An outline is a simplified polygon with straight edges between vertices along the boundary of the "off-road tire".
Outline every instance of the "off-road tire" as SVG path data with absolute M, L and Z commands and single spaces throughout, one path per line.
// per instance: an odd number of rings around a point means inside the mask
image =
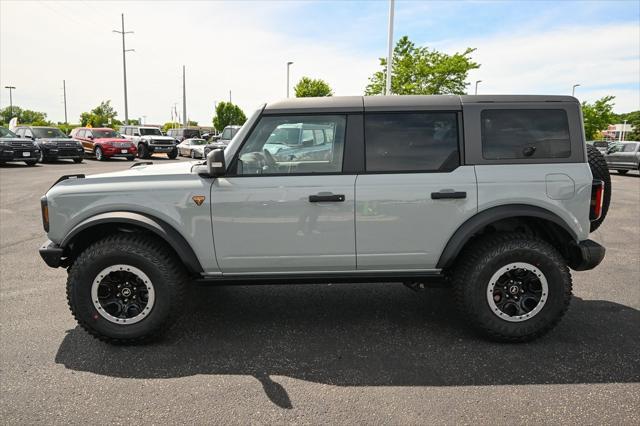
M 25 161 L 26 165 L 30 167 L 32 167 L 36 165 L 38 161 L 36 160 L 32 160 L 28 161 Z
M 478 238 L 462 251 L 451 274 L 454 296 L 458 310 L 465 320 L 482 334 L 493 340 L 503 342 L 525 342 L 540 337 L 555 327 L 568 308 L 572 293 L 572 282 L 570 272 L 565 261 L 558 251 L 546 241 L 520 233 L 499 233 Z M 513 262 L 525 262 L 535 266 L 544 274 L 548 284 L 548 293 L 546 302 L 540 311 L 533 317 L 520 322 L 508 322 L 492 312 L 487 299 L 488 284 L 493 274 L 501 268 Z
M 162 240 L 148 234 L 136 233 L 119 233 L 107 237 L 94 243 L 81 253 L 70 268 L 67 283 L 67 297 L 70 310 L 81 327 L 96 338 L 109 343 L 124 344 L 140 343 L 156 337 L 169 328 L 182 310 L 185 289 L 188 281 L 184 267 L 175 260 L 175 256 Z M 91 299 L 91 287 L 98 273 L 108 267 L 116 264 L 127 264 L 139 269 L 148 276 L 152 283 L 155 295 L 155 301 L 147 317 L 134 324 L 115 324 L 99 314 Z
M 621 175 L 624 175 L 628 173 L 628 170 L 617 170 L 617 173 Z
M 610 203 L 612 191 L 610 173 L 605 158 L 599 150 L 591 145 L 586 145 L 587 149 L 588 159 L 589 166 L 594 179 L 598 179 L 605 182 L 604 192 L 601 217 L 597 220 L 590 223 L 590 232 L 595 231 L 603 223 L 608 211 Z
M 74 163 L 78 164 L 83 162 L 83 158 L 74 158 L 73 161 Z
M 148 148 L 144 143 L 139 143 L 137 149 L 138 147 L 138 157 L 142 159 L 146 159 L 150 158 L 150 154 Z
M 168 153 L 167 152 L 167 157 L 172 160 L 177 158 L 178 156 L 178 150 L 177 148 L 172 151 Z

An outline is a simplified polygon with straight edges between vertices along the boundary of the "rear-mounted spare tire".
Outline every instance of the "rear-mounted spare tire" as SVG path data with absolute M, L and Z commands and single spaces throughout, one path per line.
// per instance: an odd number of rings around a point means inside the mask
M 611 192 L 612 192 L 610 175 L 608 167 L 605 159 L 598 149 L 590 145 L 586 145 L 587 149 L 588 159 L 589 166 L 594 180 L 602 180 L 604 183 L 604 193 L 602 203 L 602 208 L 600 217 L 596 220 L 592 221 L 590 227 L 590 232 L 595 231 L 603 223 L 608 211 L 611 198 Z

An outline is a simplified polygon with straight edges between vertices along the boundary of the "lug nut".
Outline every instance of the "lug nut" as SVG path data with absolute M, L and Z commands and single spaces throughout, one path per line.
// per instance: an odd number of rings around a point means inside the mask
M 119 293 L 117 293 L 116 297 L 120 297 L 122 295 Z

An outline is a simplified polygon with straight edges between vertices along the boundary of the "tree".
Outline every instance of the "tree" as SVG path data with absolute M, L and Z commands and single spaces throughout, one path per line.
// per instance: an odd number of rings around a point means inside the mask
M 176 122 L 167 122 L 162 126 L 161 130 L 166 133 L 169 129 L 174 128 L 180 127 L 180 123 Z
M 319 97 L 332 96 L 333 92 L 331 88 L 328 83 L 321 79 L 312 79 L 304 75 L 294 88 L 296 98 L 297 97 Z
M 624 123 L 625 119 L 627 121 L 627 125 L 631 125 L 634 130 L 624 135 L 624 139 L 628 141 L 640 141 L 640 110 L 628 113 L 624 114 L 620 114 L 616 121 L 618 123 Z
M 470 56 L 476 49 L 468 48 L 462 53 L 457 53 L 450 55 L 423 47 L 416 47 L 414 43 L 409 40 L 407 36 L 403 36 L 397 43 L 394 49 L 391 90 L 392 93 L 402 95 L 421 94 L 426 95 L 449 94 L 465 94 L 468 83 L 466 81 L 469 71 L 481 67 L 478 63 L 472 61 Z M 375 72 L 365 90 L 365 95 L 376 95 L 383 94 L 386 82 L 386 58 L 380 58 L 381 71 Z
M 92 127 L 109 127 L 118 126 L 121 122 L 115 119 L 117 113 L 110 104 L 110 100 L 103 101 L 95 108 L 89 112 L 82 113 L 80 117 L 81 125 L 84 126 L 90 125 Z
M 587 140 L 593 140 L 597 136 L 598 132 L 607 129 L 608 125 L 613 123 L 616 117 L 613 112 L 613 102 L 614 96 L 605 96 L 591 104 L 586 101 L 582 102 L 582 110 L 584 122 L 585 135 Z
M 6 107 L 0 111 L 0 122 L 3 126 L 7 126 L 12 117 L 16 117 L 19 124 L 41 126 L 45 126 L 53 124 L 47 119 L 47 113 L 23 109 L 18 106 L 13 106 L 12 108 Z
M 213 119 L 213 125 L 216 130 L 221 131 L 228 125 L 242 125 L 247 119 L 243 111 L 238 106 L 233 104 L 230 102 L 221 102 L 216 105 L 215 115 Z
M 197 121 L 189 120 L 188 119 L 187 126 L 193 127 L 197 127 L 198 126 L 198 122 Z

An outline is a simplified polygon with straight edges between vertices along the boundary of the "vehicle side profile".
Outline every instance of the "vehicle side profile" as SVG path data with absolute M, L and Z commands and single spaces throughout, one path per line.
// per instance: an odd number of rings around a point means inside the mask
M 36 142 L 39 148 L 39 161 L 44 162 L 65 159 L 70 159 L 77 163 L 82 163 L 84 156 L 84 150 L 80 142 L 64 134 L 61 130 L 56 127 L 34 126 L 17 126 L 15 132 L 18 137 L 27 139 Z
M 607 164 L 610 169 L 615 169 L 620 174 L 625 174 L 631 170 L 640 171 L 640 142 L 630 141 L 612 146 L 605 157 Z
M 161 128 L 145 126 L 134 126 L 126 125 L 120 127 L 120 132 L 123 137 L 133 142 L 136 146 L 139 158 L 145 159 L 149 158 L 155 153 L 166 153 L 169 159 L 174 159 L 178 156 L 177 143 L 177 139 L 162 134 Z
M 204 158 L 205 154 L 204 153 L 205 148 L 207 145 L 207 141 L 203 139 L 197 138 L 189 138 L 191 139 L 186 139 L 177 146 L 179 155 L 182 156 L 187 156 L 195 159 L 198 158 Z
M 41 198 L 43 223 L 49 239 L 39 250 L 48 266 L 68 268 L 67 293 L 70 308 L 78 323 L 93 336 L 112 343 L 137 342 L 162 334 L 181 311 L 185 288 L 191 280 L 214 283 L 401 282 L 415 289 L 435 283 L 449 285 L 457 306 L 468 324 L 493 340 L 512 342 L 532 340 L 551 330 L 567 310 L 572 292 L 571 270 L 589 270 L 601 263 L 606 249 L 588 237 L 604 220 L 610 197 L 610 181 L 604 158 L 593 146 L 586 146 L 579 101 L 567 96 L 444 96 L 306 97 L 265 104 L 250 117 L 226 148 L 211 151 L 203 162 L 182 162 L 162 165 L 138 164 L 124 171 L 88 176 L 64 176 Z M 268 147 L 285 133 L 299 134 L 301 129 L 312 129 L 313 137 L 286 139 L 285 156 Z M 308 155 L 310 147 L 322 146 L 321 155 Z
M 81 142 L 86 154 L 95 156 L 96 160 L 101 161 L 116 157 L 123 157 L 132 162 L 137 154 L 137 149 L 133 142 L 123 137 L 113 129 L 109 128 L 88 128 L 80 127 L 72 129 L 71 136 Z
M 0 164 L 17 161 L 24 162 L 28 166 L 35 166 L 37 163 L 40 156 L 40 149 L 35 142 L 22 139 L 8 129 L 0 126 Z

